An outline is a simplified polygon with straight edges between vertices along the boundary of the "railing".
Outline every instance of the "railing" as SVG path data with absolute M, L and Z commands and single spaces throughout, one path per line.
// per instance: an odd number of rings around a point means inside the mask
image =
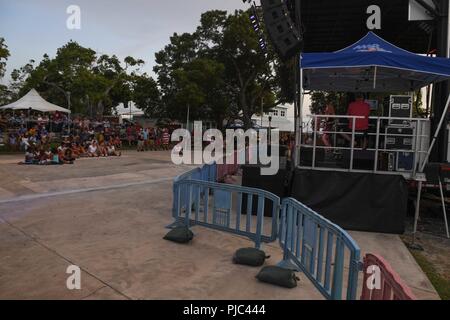
M 326 299 L 338 300 L 342 299 L 343 284 L 345 268 L 348 268 L 346 295 L 346 300 L 356 300 L 358 273 L 360 269 L 360 249 L 350 235 L 339 227 L 296 200 L 289 198 L 283 200 L 279 234 L 280 238 L 280 244 L 284 251 L 283 261 L 279 265 L 283 267 L 295 269 L 303 272 Z
M 300 167 L 304 169 L 381 173 L 386 174 L 401 174 L 408 179 L 414 177 L 419 169 L 426 160 L 430 135 L 429 119 L 419 118 L 368 117 L 373 125 L 371 130 L 367 133 L 367 139 L 371 142 L 367 147 L 355 146 L 355 142 L 365 134 L 355 130 L 356 121 L 365 117 L 351 116 L 321 115 L 311 115 L 312 121 L 312 129 L 302 139 L 300 146 Z M 392 127 L 391 123 L 400 121 L 409 124 L 410 133 L 397 133 L 387 132 L 385 128 Z M 371 162 L 370 168 L 359 168 L 355 163 L 360 155 Z M 395 139 L 402 139 L 409 147 L 395 148 Z M 387 160 L 382 163 L 391 163 L 392 167 L 381 165 L 380 157 L 392 155 L 391 161 Z M 411 168 L 405 168 L 397 165 L 401 156 Z M 338 122 L 346 119 L 352 125 L 344 124 L 339 131 Z M 408 129 L 407 125 L 402 129 Z M 344 143 L 338 143 L 340 139 Z M 343 160 L 345 155 L 347 159 Z
M 175 224 L 182 224 L 186 226 L 198 225 L 246 237 L 255 242 L 255 247 L 260 248 L 262 242 L 268 243 L 276 241 L 278 233 L 278 221 L 280 202 L 280 198 L 271 193 L 257 189 L 222 184 L 195 180 L 195 173 L 194 180 L 181 180 L 174 183 L 174 211 Z M 270 206 L 271 218 L 265 218 L 266 206 Z
M 213 164 L 206 164 L 200 167 L 195 168 L 189 171 L 178 176 L 174 179 L 173 192 L 173 197 L 172 214 L 173 218 L 177 219 L 177 214 L 175 209 L 178 207 L 178 198 L 176 195 L 178 191 L 178 187 L 177 183 L 181 181 L 194 180 L 199 180 L 207 182 L 216 182 L 217 178 L 217 166 L 214 162 Z M 177 225 L 177 221 L 169 226 L 168 227 L 170 228 Z
M 409 287 L 406 285 L 400 277 L 382 257 L 372 254 L 367 254 L 364 258 L 364 279 L 361 300 L 416 300 L 416 298 Z M 370 277 L 374 277 L 375 283 L 368 283 Z M 378 280 L 377 277 L 381 277 Z

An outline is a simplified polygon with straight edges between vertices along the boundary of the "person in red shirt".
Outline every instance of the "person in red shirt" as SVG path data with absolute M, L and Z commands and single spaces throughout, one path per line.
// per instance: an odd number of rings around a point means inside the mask
M 357 116 L 360 117 L 365 117 L 363 118 L 357 118 L 353 123 L 353 118 L 349 118 L 349 123 L 348 127 L 351 133 L 353 130 L 353 124 L 354 122 L 356 137 L 359 138 L 362 133 L 363 139 L 363 150 L 367 149 L 368 141 L 369 118 L 370 114 L 370 106 L 365 102 L 362 94 L 358 93 L 356 96 L 356 101 L 351 103 L 348 108 L 347 115 L 351 117 Z M 348 139 L 351 143 L 351 137 L 348 137 L 347 141 Z

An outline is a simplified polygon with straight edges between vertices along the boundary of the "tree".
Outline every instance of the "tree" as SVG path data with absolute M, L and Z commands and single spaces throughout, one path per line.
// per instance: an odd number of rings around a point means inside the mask
M 247 128 L 252 127 L 251 118 L 256 112 L 260 112 L 262 101 L 266 110 L 275 106 L 279 89 L 277 74 L 277 62 L 270 50 L 267 55 L 261 52 L 258 35 L 254 32 L 247 12 L 237 11 L 230 15 L 225 11 L 215 10 L 202 14 L 200 25 L 194 33 L 179 35 L 175 34 L 170 39 L 170 44 L 156 54 L 156 66 L 154 70 L 158 77 L 158 83 L 161 89 L 163 103 L 167 108 L 169 115 L 185 119 L 188 104 L 193 116 L 208 120 L 214 120 L 220 128 L 223 122 L 229 118 L 242 118 Z
M 196 35 L 185 33 L 181 35 L 175 33 L 170 39 L 170 43 L 162 50 L 155 54 L 155 60 L 156 64 L 153 71 L 158 75 L 158 83 L 161 93 L 161 102 L 164 106 L 164 114 L 160 115 L 167 117 L 180 120 L 184 118 L 185 120 L 185 112 L 180 112 L 178 108 L 187 110 L 187 106 L 180 106 L 176 100 L 176 96 L 179 91 L 175 77 L 177 73 L 182 69 L 184 65 L 194 60 L 197 55 L 197 46 Z
M 132 99 L 135 103 L 138 108 L 144 111 L 145 115 L 149 117 L 159 118 L 163 118 L 164 113 L 162 109 L 162 106 L 160 94 L 156 81 L 149 76 L 145 73 L 140 76 L 135 75 L 133 81 Z
M 6 44 L 4 38 L 0 37 L 0 79 L 3 78 L 6 70 L 6 62 L 8 59 L 10 55 L 10 53 Z
M 5 39 L 0 37 L 0 78 L 1 80 L 4 76 L 6 69 L 6 62 L 8 59 L 10 55 L 10 53 L 7 46 L 5 42 Z M 9 90 L 6 86 L 0 84 L 0 105 L 3 105 L 8 103 L 10 99 L 11 92 Z
M 312 90 L 311 96 L 311 104 L 310 109 L 312 114 L 319 114 L 324 111 L 327 104 L 331 104 L 334 106 L 336 114 L 347 114 L 347 108 L 349 104 L 353 99 L 352 95 L 348 93 L 338 92 L 313 91 Z
M 31 61 L 23 67 L 12 72 L 12 81 L 10 88 L 15 98 L 19 98 L 33 88 L 39 91 L 47 100 L 58 105 L 69 107 L 69 98 L 72 112 L 86 115 L 90 114 L 100 116 L 113 113 L 115 107 L 122 102 L 130 101 L 133 97 L 134 82 L 143 77 L 148 79 L 148 75 L 140 76 L 140 67 L 144 64 L 143 60 L 127 57 L 122 62 L 114 55 L 110 56 L 104 54 L 99 56 L 91 49 L 82 47 L 78 43 L 71 41 L 59 49 L 54 59 L 45 54 L 42 60 L 36 67 L 34 61 Z

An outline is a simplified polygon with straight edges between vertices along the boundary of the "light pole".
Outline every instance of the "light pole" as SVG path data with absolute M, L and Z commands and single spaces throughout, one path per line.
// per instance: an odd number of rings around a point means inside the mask
M 261 100 L 261 128 L 263 125 L 263 120 L 264 112 L 263 108 L 264 102 L 264 97 L 262 97 Z
M 271 129 L 272 116 L 269 116 L 269 145 L 273 144 L 272 143 L 271 138 L 271 131 L 272 127 Z
M 68 132 L 70 136 L 71 130 L 71 92 L 69 91 L 67 91 L 67 96 L 69 113 L 68 116 Z
M 186 130 L 190 131 L 189 130 L 189 126 L 190 110 L 190 106 L 188 103 L 187 108 L 187 115 Z

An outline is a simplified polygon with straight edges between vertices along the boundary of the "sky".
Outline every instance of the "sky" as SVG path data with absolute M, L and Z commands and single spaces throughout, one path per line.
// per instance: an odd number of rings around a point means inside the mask
M 143 59 L 146 63 L 144 70 L 150 74 L 154 63 L 154 54 L 168 44 L 170 36 L 174 33 L 193 32 L 199 24 L 201 13 L 214 9 L 227 10 L 231 12 L 237 9 L 247 9 L 249 5 L 240 0 L 91 0 L 0 0 L 0 37 L 5 38 L 11 54 L 7 64 L 7 73 L 2 82 L 6 84 L 10 79 L 11 71 L 24 65 L 32 58 L 38 63 L 46 52 L 52 57 L 56 54 L 56 50 L 71 40 L 76 41 L 83 46 L 91 48 L 100 53 L 115 54 L 121 58 L 128 56 Z M 67 28 L 67 20 L 71 17 L 66 11 L 70 5 L 76 5 L 80 8 L 81 29 L 71 30 Z
M 168 45 L 170 36 L 174 33 L 193 32 L 199 24 L 201 14 L 206 11 L 216 9 L 225 10 L 232 12 L 237 9 L 247 9 L 250 5 L 239 0 L 102 0 L 0 0 L 0 37 L 5 38 L 11 55 L 7 62 L 7 73 L 0 83 L 9 84 L 11 71 L 25 65 L 31 59 L 35 60 L 38 65 L 45 53 L 54 58 L 57 49 L 71 40 L 77 41 L 81 45 L 92 49 L 101 54 L 116 55 L 122 59 L 128 56 L 143 59 L 146 63 L 142 70 L 153 76 L 154 54 Z M 71 15 L 67 13 L 67 8 L 73 5 L 80 7 L 81 29 L 67 29 L 67 21 Z M 293 110 L 289 110 L 288 117 L 293 119 Z M 305 112 L 309 113 L 309 106 L 305 106 Z

